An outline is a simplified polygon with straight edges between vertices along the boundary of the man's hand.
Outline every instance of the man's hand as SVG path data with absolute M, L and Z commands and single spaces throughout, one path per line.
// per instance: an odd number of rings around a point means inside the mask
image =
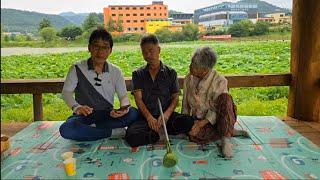
M 110 112 L 110 116 L 113 118 L 118 118 L 123 116 L 129 112 L 129 108 L 125 108 L 127 109 L 113 110 Z
M 163 123 L 161 115 L 157 118 L 159 119 L 157 121 L 157 122 L 160 129 L 163 125 Z M 167 124 L 167 122 L 169 118 L 170 117 L 166 114 L 169 114 L 165 112 L 163 115 L 164 115 L 165 124 L 166 122 Z
M 161 126 L 159 125 L 159 121 L 152 116 L 153 117 L 151 117 L 147 119 L 149 127 L 153 130 L 157 132 L 159 132 Z
M 191 130 L 189 131 L 189 135 L 194 136 L 195 136 L 200 132 L 201 128 L 203 128 L 208 122 L 209 124 L 209 121 L 205 119 L 203 120 L 199 120 L 195 121 L 193 126 Z
M 94 109 L 85 105 L 82 106 L 81 104 L 76 110 L 75 114 L 76 113 L 78 115 L 82 115 L 87 116 L 91 114 L 93 110 Z

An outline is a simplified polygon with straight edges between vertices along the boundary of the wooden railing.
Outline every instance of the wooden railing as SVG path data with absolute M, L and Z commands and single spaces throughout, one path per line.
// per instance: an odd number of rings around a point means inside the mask
M 33 94 L 33 101 L 34 121 L 43 120 L 43 114 L 42 93 L 61 93 L 63 85 L 64 79 L 44 79 L 24 80 L 20 79 L 18 80 L 1 80 L 1 94 Z M 257 87 L 280 86 L 291 86 L 292 75 L 288 73 L 286 74 L 270 74 L 248 75 L 229 75 L 225 76 L 228 80 L 228 88 L 247 87 Z M 127 90 L 132 91 L 131 78 L 126 78 L 125 83 L 126 81 Z M 179 83 L 181 88 L 184 80 L 184 77 L 179 77 Z

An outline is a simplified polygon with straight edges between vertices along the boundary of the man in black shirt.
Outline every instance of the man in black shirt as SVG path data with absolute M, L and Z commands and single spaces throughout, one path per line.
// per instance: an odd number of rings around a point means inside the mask
M 153 35 L 149 35 L 142 38 L 140 44 L 143 56 L 147 63 L 148 64 L 134 71 L 132 74 L 133 90 L 134 97 L 139 110 L 139 120 L 129 126 L 126 133 L 126 140 L 130 146 L 135 147 L 157 142 L 160 138 L 159 133 L 163 127 L 162 126 L 163 124 L 161 120 L 159 107 L 158 106 L 157 99 L 159 98 L 161 102 L 168 133 L 174 135 L 182 133 L 188 133 L 192 128 L 194 119 L 192 117 L 174 112 L 179 100 L 179 85 L 176 71 L 173 69 L 167 66 L 160 61 L 160 53 L 161 49 L 157 37 Z

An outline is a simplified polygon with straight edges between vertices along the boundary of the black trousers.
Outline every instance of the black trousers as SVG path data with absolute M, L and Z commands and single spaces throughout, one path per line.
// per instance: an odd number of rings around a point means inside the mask
M 136 147 L 145 145 L 150 144 L 156 143 L 160 138 L 159 134 L 155 131 L 150 128 L 147 121 L 144 117 L 140 111 L 138 118 L 140 119 L 128 126 L 125 137 L 126 142 L 132 147 Z M 168 133 L 169 134 L 171 135 L 175 135 L 183 133 L 188 133 L 191 129 L 194 123 L 194 118 L 190 116 L 173 112 L 171 116 L 169 118 L 166 125 Z M 153 117 L 158 118 L 158 115 Z

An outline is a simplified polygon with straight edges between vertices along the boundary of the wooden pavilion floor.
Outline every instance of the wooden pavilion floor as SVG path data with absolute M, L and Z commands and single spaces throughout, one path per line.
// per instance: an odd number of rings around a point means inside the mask
M 320 147 L 320 122 L 311 122 L 301 121 L 291 118 L 282 118 L 284 122 L 290 126 L 305 137 L 307 138 L 315 144 Z M 1 134 L 5 134 L 11 136 L 12 136 L 30 124 L 31 123 L 25 122 L 16 122 L 6 123 L 1 122 Z

